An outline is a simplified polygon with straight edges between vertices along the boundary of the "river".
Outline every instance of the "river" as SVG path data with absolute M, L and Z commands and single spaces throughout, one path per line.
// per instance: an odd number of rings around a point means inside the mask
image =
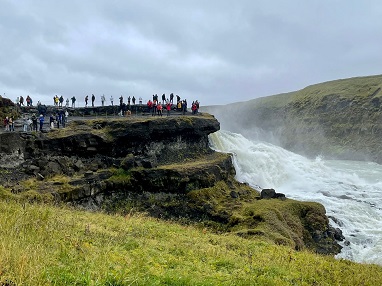
M 289 198 L 304 201 L 315 201 L 324 205 L 330 220 L 330 224 L 341 229 L 346 239 L 351 244 L 345 245 L 342 241 L 343 249 L 336 257 L 363 263 L 373 263 L 382 265 L 382 218 L 382 165 L 371 162 L 331 160 L 320 158 L 310 159 L 286 150 L 278 146 L 269 143 L 247 138 L 240 134 L 222 130 L 210 135 L 210 143 L 212 148 L 219 151 L 232 153 L 238 181 L 245 182 L 256 188 L 274 188 L 278 193 L 283 193 Z

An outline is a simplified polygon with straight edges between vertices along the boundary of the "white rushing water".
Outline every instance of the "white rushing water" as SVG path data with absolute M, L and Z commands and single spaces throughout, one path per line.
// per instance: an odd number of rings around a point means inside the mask
M 337 257 L 364 263 L 373 263 L 382 265 L 382 165 L 370 162 L 348 161 L 334 161 L 317 158 L 312 160 L 288 151 L 280 147 L 264 142 L 250 140 L 239 134 L 224 131 L 220 131 L 210 135 L 210 141 L 212 148 L 219 151 L 232 153 L 238 181 L 249 183 L 252 187 L 263 188 L 274 188 L 278 193 L 283 193 L 289 198 L 304 201 L 315 201 L 324 205 L 328 216 L 333 216 L 335 220 L 330 220 L 332 226 L 340 228 L 350 245 L 344 247 L 342 251 Z

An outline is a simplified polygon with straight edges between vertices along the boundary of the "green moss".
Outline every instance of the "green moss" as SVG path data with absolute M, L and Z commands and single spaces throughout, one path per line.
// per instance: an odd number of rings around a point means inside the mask
M 131 170 L 129 170 L 127 171 L 121 168 L 117 168 L 119 169 L 111 169 L 112 171 L 112 176 L 105 181 L 116 183 L 123 184 L 129 184 L 131 180 Z M 143 168 L 139 167 L 138 168 L 134 168 L 134 170 L 143 170 Z
M 301 249 L 305 248 L 308 242 L 309 247 L 315 247 L 312 243 L 311 237 L 306 235 L 306 229 L 314 231 L 317 230 L 325 231 L 328 226 L 328 220 L 325 214 L 325 210 L 323 206 L 317 203 L 305 202 L 300 202 L 288 199 L 284 200 L 273 199 L 271 200 L 259 200 L 259 194 L 252 189 L 247 189 L 242 185 L 236 185 L 234 189 L 232 186 L 228 187 L 227 183 L 222 181 L 217 183 L 214 187 L 193 191 L 188 194 L 189 198 L 193 201 L 202 209 L 207 209 L 212 216 L 219 217 L 219 213 L 223 212 L 223 218 L 228 214 L 228 221 L 225 226 L 225 230 L 232 232 L 244 237 L 248 237 L 259 236 L 268 241 L 271 241 L 277 244 L 286 245 L 296 249 Z M 230 195 L 232 191 L 237 192 L 238 196 L 235 200 Z

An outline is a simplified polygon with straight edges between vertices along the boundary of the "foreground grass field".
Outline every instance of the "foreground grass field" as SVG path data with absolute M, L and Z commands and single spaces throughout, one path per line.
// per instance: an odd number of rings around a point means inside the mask
M 0 200 L 0 285 L 382 285 L 382 268 L 375 265 L 364 265 L 322 256 L 303 251 L 298 253 L 287 247 L 273 245 L 265 242 L 243 239 L 233 235 L 219 235 L 211 233 L 205 229 L 152 219 L 141 214 L 132 214 L 127 216 L 109 215 L 75 210 L 64 207 L 56 207 L 40 204 L 21 203 L 4 198 Z

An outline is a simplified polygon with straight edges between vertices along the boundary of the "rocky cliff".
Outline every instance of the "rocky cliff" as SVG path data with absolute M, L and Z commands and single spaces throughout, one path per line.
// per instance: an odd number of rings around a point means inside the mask
M 235 171 L 232 164 L 230 155 L 215 152 L 209 148 L 208 135 L 220 129 L 220 123 L 212 116 L 205 113 L 197 116 L 180 116 L 158 117 L 140 115 L 127 118 L 111 117 L 107 118 L 72 120 L 66 128 L 54 129 L 43 132 L 4 132 L 0 133 L 0 190 L 0 197 L 8 199 L 12 197 L 34 201 L 65 203 L 89 209 L 125 213 L 136 211 L 145 212 L 158 218 L 179 220 L 185 222 L 195 222 L 218 231 L 233 232 L 245 237 L 259 237 L 298 249 L 310 248 L 320 253 L 332 254 L 339 253 L 340 247 L 335 239 L 341 238 L 339 231 L 331 228 L 325 214 L 325 210 L 320 204 L 299 202 L 287 199 L 282 196 L 278 199 L 262 199 L 258 191 L 234 180 Z
M 309 86 L 299 91 L 255 99 L 247 102 L 222 106 L 210 107 L 207 111 L 215 114 L 220 121 L 230 123 L 235 122 L 235 125 L 227 124 L 227 128 L 248 134 L 255 133 L 264 140 L 269 140 L 289 150 L 309 156 L 323 155 L 327 157 L 343 159 L 369 160 L 382 163 L 382 151 L 380 147 L 382 132 L 382 76 L 361 77 L 339 80 Z

